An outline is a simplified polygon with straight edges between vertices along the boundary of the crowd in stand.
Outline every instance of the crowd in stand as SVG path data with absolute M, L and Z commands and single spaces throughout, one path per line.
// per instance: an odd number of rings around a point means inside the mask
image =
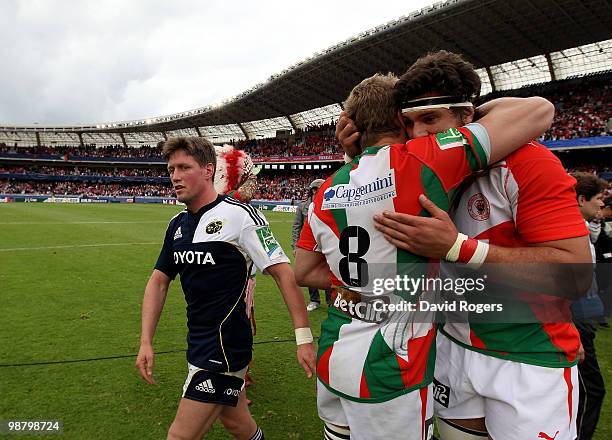
M 306 156 L 314 156 L 338 153 L 340 148 L 333 134 L 321 134 L 319 135 L 306 135 L 302 142 L 294 143 L 294 138 L 273 138 L 242 140 L 236 142 L 236 147 L 245 151 L 255 158 L 277 156 L 283 157 Z
M 559 140 L 607 135 L 612 135 L 612 87 L 609 83 L 610 74 L 585 80 L 568 80 L 520 89 L 493 93 L 481 98 L 482 101 L 506 95 L 519 96 L 539 95 L 545 97 L 556 105 L 556 114 L 552 128 L 542 136 L 540 140 Z M 243 140 L 233 141 L 237 147 L 246 151 L 254 158 L 275 156 L 279 157 L 312 156 L 339 153 L 339 147 L 334 136 L 335 119 L 328 123 L 308 124 L 306 128 L 286 137 Z M 0 153 L 20 153 L 34 156 L 45 155 L 104 157 L 112 157 L 161 158 L 161 147 L 145 145 L 136 148 L 113 145 L 102 147 L 87 145 L 81 147 L 71 146 L 44 146 L 21 148 L 9 147 L 0 143 Z
M 38 194 L 59 196 L 68 195 L 89 197 L 96 196 L 131 197 L 135 196 L 140 197 L 174 197 L 174 190 L 169 186 L 158 185 L 112 184 L 97 184 L 78 182 L 33 182 L 11 181 L 0 181 L 0 194 Z
M 157 158 L 161 157 L 161 148 L 144 145 L 137 147 L 125 147 L 121 145 L 113 145 L 98 147 L 96 145 L 72 146 L 48 146 L 42 145 L 40 146 L 12 148 L 4 144 L 0 144 L 0 153 L 16 153 L 37 156 L 41 155 L 91 157 L 120 157 Z
M 128 184 L 94 184 L 90 182 L 32 182 L 8 180 L 0 181 L 0 194 L 36 194 L 59 195 L 108 196 L 135 196 L 158 197 L 171 197 L 175 194 L 170 186 L 158 185 Z M 258 189 L 255 195 L 255 199 L 292 201 L 301 200 L 306 197 L 309 183 L 313 180 L 319 178 L 326 178 L 332 170 L 303 170 L 298 173 L 294 171 L 283 171 L 258 175 Z
M 280 138 L 266 138 L 264 139 L 260 139 L 240 140 L 235 143 L 236 148 L 246 151 L 252 157 L 259 157 L 282 156 L 286 157 L 295 156 L 292 152 L 293 144 L 288 139 Z
M 322 132 L 329 132 L 334 133 L 337 121 L 336 119 L 331 119 L 329 123 L 320 122 L 318 123 L 310 123 L 306 125 L 305 132 L 313 132 L 317 133 Z
M 551 140 L 560 140 L 599 136 L 612 135 L 612 87 L 610 83 L 611 73 L 588 78 L 577 78 L 543 84 L 514 90 L 492 93 L 482 98 L 486 100 L 502 96 L 543 96 L 555 104 L 556 112 L 552 127 L 539 139 L 544 141 Z
M 302 155 L 315 154 L 319 155 L 330 154 L 341 152 L 341 148 L 337 142 L 334 135 L 310 135 L 305 138 L 304 144 L 301 147 L 302 153 L 297 155 Z
M 71 175 L 82 176 L 119 176 L 126 177 L 130 176 L 151 177 L 167 177 L 168 173 L 166 169 L 161 167 L 151 168 L 94 168 L 77 166 L 73 167 L 62 167 L 37 165 L 30 167 L 17 166 L 11 167 L 0 167 L 0 173 L 30 174 L 34 173 L 39 174 L 61 176 Z
M 541 140 L 555 140 L 608 135 L 612 135 L 612 88 L 609 73 L 589 78 L 581 78 L 549 83 L 522 89 L 492 93 L 482 98 L 480 102 L 504 95 L 519 96 L 540 95 L 556 103 L 556 116 L 552 128 L 542 136 Z M 234 141 L 237 147 L 246 151 L 254 158 L 273 157 L 315 156 L 341 153 L 334 135 L 336 120 L 314 124 L 308 124 L 305 128 L 283 137 Z M 160 185 L 116 184 L 96 184 L 77 182 L 29 182 L 0 180 L 0 193 L 20 193 L 71 194 L 129 196 L 173 196 L 172 188 Z M 266 171 L 258 177 L 259 187 L 254 199 L 277 200 L 300 200 L 305 197 L 308 184 L 315 178 L 328 176 L 332 171 L 310 170 L 294 171 Z M 147 145 L 136 148 L 113 145 L 98 148 L 94 145 L 15 148 L 0 143 L 0 154 L 15 153 L 28 154 L 34 157 L 42 155 L 109 157 L 161 158 L 161 147 Z M 0 173 L 36 173 L 60 176 L 73 175 L 166 177 L 167 173 L 163 167 L 133 168 L 35 165 L 31 167 L 5 165 L 0 168 Z M 612 170 L 612 165 L 605 152 L 591 151 L 583 157 L 577 152 L 573 152 L 572 170 L 578 170 L 599 173 Z
M 241 140 L 235 142 L 236 147 L 245 151 L 255 158 L 277 156 L 284 157 L 325 155 L 337 153 L 340 148 L 333 134 L 320 134 L 316 135 L 306 135 L 301 142 L 295 142 L 295 137 L 283 138 L 273 138 Z M 36 147 L 10 147 L 0 144 L 0 153 L 16 153 L 29 155 L 35 157 L 43 155 L 65 156 L 69 158 L 74 157 L 97 157 L 124 158 L 128 157 L 149 158 L 157 160 L 161 159 L 161 150 L 156 147 L 146 147 L 136 148 L 115 146 L 101 147 L 90 146 L 78 147 L 57 146 L 53 147 L 44 146 Z
M 308 185 L 315 179 L 322 178 L 326 178 L 333 172 L 329 170 L 303 170 L 298 173 L 287 171 L 277 172 L 273 174 L 263 174 L 258 176 L 258 189 L 254 198 L 260 200 L 291 200 L 295 201 L 305 199 L 308 192 Z
M 174 193 L 171 186 L 143 184 L 107 184 L 87 182 L 33 182 L 9 180 L 0 180 L 0 194 L 35 194 L 58 195 L 109 196 L 173 197 Z M 258 200 L 285 201 L 297 201 L 305 199 L 307 195 L 309 183 L 315 179 L 328 177 L 333 171 L 331 170 L 270 171 L 266 171 L 257 176 L 258 188 L 253 199 Z M 612 171 L 611 167 L 598 167 L 592 164 L 584 163 L 579 163 L 568 168 L 567 172 L 581 171 L 599 174 Z M 0 167 L 0 173 L 7 170 Z
M 612 87 L 606 83 L 601 89 L 571 90 L 565 93 L 559 93 L 549 97 L 555 104 L 556 108 L 555 119 L 551 128 L 544 136 L 544 140 L 555 140 L 590 137 L 608 135 L 612 135 Z

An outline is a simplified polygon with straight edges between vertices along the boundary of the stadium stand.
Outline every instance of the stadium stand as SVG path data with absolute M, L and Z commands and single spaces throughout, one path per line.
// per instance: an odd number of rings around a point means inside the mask
M 87 183 L 79 182 L 38 182 L 0 181 L 0 194 L 42 194 L 54 196 L 60 195 L 65 196 L 73 196 L 86 197 L 97 196 L 120 197 L 173 197 L 173 189 L 169 186 L 166 187 L 158 184 L 153 185 L 149 184 L 140 185 L 120 184 Z
M 74 146 L 62 145 L 46 146 L 46 145 L 23 147 L 10 146 L 0 142 L 0 153 L 31 156 L 34 157 L 57 156 L 82 157 L 113 158 L 159 158 L 161 154 L 161 148 L 144 145 L 138 148 L 132 148 L 119 145 L 109 145 L 101 147 L 94 145 L 87 145 L 78 147 Z
M 333 134 L 306 135 L 304 140 L 296 143 L 293 136 L 289 139 L 275 138 L 271 138 L 241 141 L 236 142 L 236 146 L 241 149 L 248 152 L 254 158 L 276 156 L 290 157 L 297 156 L 314 156 L 337 153 L 339 149 Z
M 9 167 L 8 168 L 0 167 L 0 174 L 36 174 L 40 176 L 82 176 L 87 177 L 110 176 L 130 177 L 134 176 L 143 177 L 161 177 L 168 178 L 168 174 L 165 168 L 161 167 L 153 168 L 96 168 L 77 166 L 72 167 L 56 166 L 35 165 L 30 167 L 23 166 Z
M 342 107 L 340 100 L 367 70 L 402 71 L 420 52 L 414 47 L 403 60 L 368 58 L 370 69 L 344 69 L 341 64 L 353 60 L 352 50 L 381 33 L 387 36 L 376 42 L 380 51 L 408 49 L 400 37 L 411 19 L 421 19 L 417 16 L 402 18 L 329 49 L 334 52 L 347 50 L 347 57 L 339 64 L 324 63 L 329 71 L 324 75 L 315 69 L 302 77 L 302 63 L 226 102 L 221 113 L 216 106 L 152 119 L 72 127 L 0 126 L 0 196 L 14 194 L 64 194 L 118 196 L 173 197 L 160 152 L 164 139 L 173 136 L 206 136 L 217 144 L 230 143 L 250 154 L 254 163 L 264 168 L 258 179 L 259 188 L 254 200 L 275 201 L 292 204 L 303 197 L 303 189 L 310 180 L 330 174 L 342 164 L 342 153 L 334 136 L 335 124 Z M 612 40 L 597 40 L 596 33 L 605 29 L 594 28 L 590 41 L 573 38 L 571 43 L 582 44 L 569 49 L 567 36 L 551 39 L 545 46 L 530 47 L 528 41 L 522 41 L 518 53 L 488 50 L 484 59 L 476 48 L 465 49 L 465 56 L 473 62 L 482 81 L 483 95 L 476 104 L 501 96 L 543 96 L 554 102 L 557 110 L 553 127 L 539 139 L 558 155 L 568 170 L 587 170 L 612 181 L 612 165 L 608 147 L 612 147 L 612 75 L 609 62 Z M 442 7 L 449 11 L 460 4 L 450 1 L 425 12 L 433 14 Z M 493 36 L 482 44 L 507 46 L 507 42 Z M 545 53 L 540 55 L 519 59 L 522 53 Z M 316 89 L 307 80 L 317 80 L 316 93 L 308 91 Z M 465 15 L 459 19 L 470 21 L 474 17 Z
M 545 97 L 555 104 L 556 110 L 555 120 L 551 129 L 542 136 L 541 141 L 581 138 L 612 135 L 612 86 L 610 86 L 612 79 L 612 71 L 607 73 L 586 77 L 574 78 L 537 85 L 509 91 L 491 93 L 483 97 L 482 101 L 504 96 L 531 96 L 536 95 Z
M 284 171 L 273 173 L 260 174 L 258 177 L 260 184 L 255 196 L 256 200 L 301 200 L 307 197 L 308 184 L 314 180 L 320 178 L 326 178 L 332 173 L 331 169 L 327 172 L 310 170 L 308 171 L 301 171 L 297 173 L 294 171 Z

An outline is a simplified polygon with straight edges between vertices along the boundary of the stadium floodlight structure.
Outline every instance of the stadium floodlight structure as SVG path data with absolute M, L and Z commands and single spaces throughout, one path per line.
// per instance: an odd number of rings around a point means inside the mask
M 0 125 L 0 141 L 10 145 L 31 145 L 42 144 L 73 145 L 77 138 L 81 144 L 106 145 L 102 139 L 103 132 L 116 144 L 138 146 L 179 134 L 203 135 L 218 143 L 234 140 L 275 136 L 276 130 L 297 130 L 317 122 L 328 122 L 339 115 L 343 101 L 356 83 L 376 72 L 393 72 L 399 75 L 420 56 L 432 50 L 444 49 L 463 54 L 477 69 L 483 83 L 482 93 L 514 89 L 528 85 L 612 70 L 612 9 L 608 2 L 600 0 L 512 0 L 448 0 L 436 3 L 363 32 L 316 53 L 271 76 L 264 82 L 217 104 L 173 114 L 137 120 L 66 126 Z

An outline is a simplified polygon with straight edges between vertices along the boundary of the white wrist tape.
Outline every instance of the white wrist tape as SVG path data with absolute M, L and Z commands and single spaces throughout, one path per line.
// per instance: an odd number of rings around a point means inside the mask
M 459 232 L 455 241 L 455 242 L 446 255 L 445 259 L 450 262 L 455 262 L 464 263 L 473 268 L 478 268 L 485 262 L 489 249 L 489 244 L 472 238 Z
M 295 330 L 296 344 L 299 345 L 311 343 L 313 342 L 313 338 L 310 327 L 306 327 L 304 328 L 296 328 Z
M 454 243 L 449 250 L 446 255 L 444 259 L 450 262 L 455 262 L 458 260 L 461 247 L 461 245 L 468 237 L 464 234 L 459 232 Z

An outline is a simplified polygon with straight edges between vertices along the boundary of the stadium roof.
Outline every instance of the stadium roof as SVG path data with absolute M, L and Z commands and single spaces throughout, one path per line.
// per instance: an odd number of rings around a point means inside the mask
M 314 121 L 328 120 L 339 115 L 341 103 L 355 84 L 372 73 L 390 71 L 400 75 L 418 57 L 431 50 L 444 49 L 461 53 L 476 66 L 483 81 L 483 94 L 489 91 L 508 89 L 606 70 L 612 67 L 612 4 L 605 0 L 457 0 L 449 0 L 437 3 L 362 33 L 312 56 L 272 76 L 265 82 L 219 105 L 143 120 L 105 123 L 88 126 L 36 126 L 0 127 L 0 131 L 81 132 L 81 136 L 115 139 L 125 144 L 125 137 L 147 138 L 147 143 L 172 135 L 205 135 L 214 139 L 251 138 L 280 129 L 301 128 Z

